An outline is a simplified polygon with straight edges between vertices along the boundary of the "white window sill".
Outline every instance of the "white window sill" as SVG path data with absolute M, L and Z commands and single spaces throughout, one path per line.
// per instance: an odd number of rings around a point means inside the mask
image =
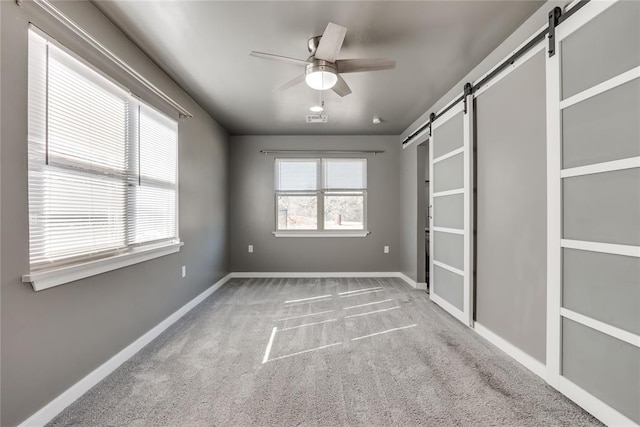
M 368 231 L 334 231 L 336 232 L 324 231 L 316 232 L 310 231 L 306 232 L 298 231 L 275 231 L 273 233 L 275 237 L 365 237 L 371 233 Z
M 84 262 L 62 267 L 45 270 L 28 274 L 22 276 L 22 283 L 31 283 L 34 290 L 38 291 L 64 284 L 124 267 L 174 253 L 179 252 L 183 242 L 177 242 L 157 246 L 149 246 L 129 252 L 100 259 Z

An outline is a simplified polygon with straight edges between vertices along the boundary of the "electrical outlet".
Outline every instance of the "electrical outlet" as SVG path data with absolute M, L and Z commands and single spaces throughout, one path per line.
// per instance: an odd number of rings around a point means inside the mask
M 253 253 L 253 249 L 254 251 L 253 245 L 248 245 L 248 253 Z
M 183 278 L 186 277 L 186 266 L 184 265 L 183 264 L 181 273 Z
M 389 252 L 389 246 L 384 246 L 383 251 L 386 254 L 390 253 Z

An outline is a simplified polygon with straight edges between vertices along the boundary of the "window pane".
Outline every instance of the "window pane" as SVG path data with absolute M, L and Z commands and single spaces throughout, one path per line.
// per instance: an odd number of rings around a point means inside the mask
M 170 239 L 176 236 L 175 222 L 176 212 L 176 200 L 174 188 L 162 188 L 142 185 L 135 187 L 135 201 L 136 205 L 135 220 L 131 231 L 133 235 L 132 243 L 141 243 L 165 239 Z
M 84 255 L 90 255 L 104 251 L 121 248 L 125 246 L 124 219 L 126 184 L 120 180 L 95 177 L 90 174 L 49 167 L 44 170 L 42 178 L 44 185 L 41 190 L 29 195 L 38 202 L 38 210 L 32 209 L 30 216 L 30 232 L 31 264 L 60 261 L 66 258 Z
M 130 242 L 135 243 L 141 243 L 164 239 L 171 239 L 177 236 L 176 221 L 176 187 L 177 165 L 177 123 L 165 116 L 141 104 L 139 119 L 139 178 L 133 192 L 134 198 L 132 202 L 135 212 L 130 231 Z
M 124 174 L 126 163 L 127 126 L 128 120 L 126 94 L 104 82 L 104 78 L 88 67 L 54 46 L 49 46 L 47 107 L 48 111 L 48 137 L 49 157 L 52 161 L 59 162 L 90 165 L 94 168 L 104 168 L 107 172 Z
M 364 230 L 364 195 L 327 195 L 324 199 L 325 206 L 324 219 L 324 226 L 326 230 Z
M 322 188 L 329 189 L 366 189 L 366 159 L 323 159 L 324 184 Z
M 283 191 L 292 191 L 317 190 L 317 169 L 318 161 L 314 159 L 308 160 L 292 160 L 276 159 L 276 190 Z
M 317 196 L 301 196 L 279 195 L 277 198 L 277 212 L 278 230 L 317 230 Z
M 176 183 L 177 156 L 177 122 L 176 122 L 141 104 L 139 119 L 139 161 L 140 175 L 149 179 L 166 183 Z
M 31 28 L 29 32 L 29 135 L 29 221 L 30 265 L 38 269 L 120 251 L 134 244 L 177 237 L 176 211 L 177 203 L 177 122 L 132 98 L 127 91 L 84 62 Z

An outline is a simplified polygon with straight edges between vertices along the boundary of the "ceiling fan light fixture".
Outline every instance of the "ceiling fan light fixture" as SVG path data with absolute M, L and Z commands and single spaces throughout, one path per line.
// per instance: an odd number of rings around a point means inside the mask
M 325 109 L 321 106 L 319 105 L 315 105 L 311 107 L 310 106 L 310 111 L 317 113 L 319 113 L 323 111 Z
M 317 60 L 312 63 L 307 65 L 306 69 L 305 80 L 306 84 L 311 88 L 317 90 L 327 90 L 334 87 L 338 79 L 336 66 L 326 61 Z

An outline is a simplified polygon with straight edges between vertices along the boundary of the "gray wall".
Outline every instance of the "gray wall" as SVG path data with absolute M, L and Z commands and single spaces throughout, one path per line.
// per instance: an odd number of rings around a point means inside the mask
M 230 142 L 230 166 L 229 186 L 231 219 L 230 244 L 230 270 L 236 272 L 341 272 L 398 271 L 399 265 L 398 235 L 401 224 L 398 170 L 401 147 L 394 136 L 232 136 Z M 274 159 L 277 155 L 266 155 L 259 153 L 261 149 L 366 150 L 385 150 L 385 154 L 368 155 L 368 194 L 367 219 L 370 235 L 364 238 L 287 238 L 274 236 Z M 390 254 L 383 254 L 383 245 L 390 245 Z M 254 245 L 254 253 L 249 254 L 246 247 L 250 244 Z M 292 155 L 278 155 L 283 158 Z
M 180 122 L 179 135 L 180 235 L 186 246 L 178 253 L 35 293 L 30 285 L 21 283 L 21 276 L 29 271 L 28 242 L 27 164 L 27 25 L 31 21 L 66 45 L 99 65 L 103 59 L 27 1 L 22 9 L 12 1 L 1 1 L 0 5 L 1 23 L 1 172 L 1 360 L 1 425 L 6 426 L 18 424 L 214 283 L 227 273 L 227 134 L 202 110 L 87 1 L 58 4 L 78 22 L 145 76 L 191 110 L 196 117 Z M 157 100 L 138 87 L 139 94 L 161 107 Z M 187 278 L 180 279 L 180 267 L 187 265 Z M 119 75 L 112 65 L 103 67 L 111 74 Z
M 425 208 L 424 176 L 425 164 L 426 159 L 424 154 L 427 150 L 427 145 L 413 144 L 401 150 L 400 176 L 401 190 L 401 204 L 400 255 L 400 271 L 411 279 L 421 283 L 425 281 L 424 230 L 425 226 L 424 212 Z
M 543 363 L 546 357 L 546 141 L 545 52 L 540 52 L 476 99 L 477 218 L 476 321 Z
M 540 252 L 540 240 L 533 237 L 532 259 L 526 260 L 521 258 L 510 261 L 514 263 L 511 271 L 495 272 L 496 276 L 505 273 L 493 291 L 507 292 L 496 301 L 478 294 L 484 290 L 478 289 L 475 300 L 480 301 L 479 313 L 481 322 L 489 323 L 488 327 L 496 333 L 541 361 L 545 358 L 544 336 L 540 335 L 546 324 L 532 324 L 546 317 L 546 306 L 540 302 L 545 298 L 544 290 L 540 288 L 540 278 L 546 274 L 545 266 L 539 260 L 546 258 L 546 252 Z M 528 38 L 539 31 L 548 21 L 548 12 L 556 6 L 563 7 L 570 2 L 566 0 L 557 1 L 553 0 L 546 3 L 466 76 L 401 134 L 399 140 L 401 141 L 428 120 L 430 112 L 436 112 L 461 94 L 465 83 L 476 81 L 511 53 Z M 417 246 L 415 241 L 417 217 L 415 215 L 417 198 L 414 189 L 417 174 L 422 175 L 415 166 L 417 154 L 417 146 L 426 139 L 423 135 L 410 145 L 404 148 L 401 158 L 401 184 L 408 187 L 402 189 L 403 201 L 403 231 L 401 235 L 401 247 L 405 249 L 401 263 L 403 272 L 414 279 L 419 273 Z M 516 110 L 522 115 L 539 114 L 538 110 L 528 111 L 538 106 L 522 107 L 520 100 L 524 97 L 518 97 Z M 542 191 L 546 191 L 546 180 L 532 184 L 535 194 L 532 200 L 539 200 Z M 516 276 L 518 284 L 513 289 L 504 289 L 508 281 L 515 278 L 509 274 L 533 273 L 527 280 L 524 276 Z M 482 262 L 498 265 L 500 261 L 497 255 L 486 253 Z M 497 231 L 479 224 L 477 232 L 481 238 Z M 488 161 L 482 167 L 504 168 L 506 164 L 496 158 L 494 162 Z M 536 205 L 535 209 L 526 213 L 526 218 L 531 219 L 538 212 L 544 212 L 545 207 Z M 491 309 L 504 314 L 501 325 L 496 319 L 490 318 Z M 542 228 L 539 219 L 535 219 L 531 227 L 545 234 L 547 229 Z M 515 313 L 517 309 L 521 311 L 515 319 L 516 325 L 505 325 L 512 321 L 508 313 Z M 504 212 L 511 224 L 515 224 L 517 216 Z M 483 206 L 487 206 L 487 201 L 480 193 L 478 203 Z M 520 161 L 522 153 L 512 152 L 513 160 Z M 525 201 L 520 199 L 520 212 L 526 212 Z M 507 302 L 520 306 L 500 307 Z M 536 169 L 536 177 L 546 169 Z M 480 282 L 486 287 L 488 276 Z M 485 242 L 479 242 L 479 248 L 485 248 Z M 527 180 L 525 176 L 517 175 L 519 180 Z M 485 190 L 496 190 L 485 186 Z M 500 202 L 503 206 L 506 199 Z M 514 338 L 517 331 L 518 337 Z M 529 289 L 527 285 L 534 287 Z

